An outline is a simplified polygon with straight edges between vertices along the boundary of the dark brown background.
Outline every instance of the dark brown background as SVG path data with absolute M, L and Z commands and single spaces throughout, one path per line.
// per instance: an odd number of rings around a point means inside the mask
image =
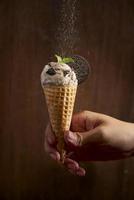
M 0 99 L 1 111 L 0 124 L 1 122 L 0 137 L 0 200 L 8 200 L 12 199 L 16 200 L 35 199 L 42 200 L 65 199 L 79 199 L 84 200 L 88 199 L 121 200 L 134 200 L 134 194 L 133 188 L 134 182 L 134 160 L 130 159 L 113 162 L 106 162 L 90 163 L 85 166 L 87 170 L 87 175 L 83 178 L 73 176 L 60 167 L 45 154 L 43 145 L 45 127 L 48 119 L 47 110 L 44 98 L 40 84 L 40 73 L 44 65 L 52 58 L 55 53 L 54 36 L 56 18 L 57 6 L 62 1 L 42 0 L 38 1 L 34 0 L 27 1 L 19 0 L 5 1 L 0 0 L 0 7 L 0 86 L 1 94 Z M 104 113 L 128 121 L 134 122 L 134 35 L 134 0 L 89 0 L 83 1 L 78 1 L 79 15 L 77 26 L 79 33 L 79 39 L 76 45 L 75 53 L 79 54 L 85 57 L 90 61 L 92 68 L 92 76 L 84 83 L 79 88 L 75 107 L 75 111 L 86 109 Z

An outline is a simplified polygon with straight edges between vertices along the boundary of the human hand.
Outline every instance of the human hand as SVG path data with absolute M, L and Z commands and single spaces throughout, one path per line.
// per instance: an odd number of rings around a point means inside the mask
M 76 161 L 69 158 L 69 156 L 70 156 L 72 152 L 68 152 L 68 156 L 67 154 L 65 158 L 64 157 L 64 162 L 61 162 L 60 155 L 60 154 L 57 150 L 56 145 L 57 147 L 57 142 L 56 137 L 53 132 L 51 127 L 49 123 L 48 125 L 45 132 L 45 150 L 53 160 L 57 161 L 58 164 L 63 165 L 69 170 L 67 171 L 69 171 L 74 174 L 74 172 L 75 170 L 75 174 L 79 175 L 80 176 L 84 176 L 85 174 L 85 170 L 79 166 L 78 162 L 76 162 Z
M 81 176 L 85 175 L 85 170 L 79 166 L 79 161 L 101 161 L 121 159 L 127 157 L 131 156 L 134 148 L 134 124 L 121 121 L 103 114 L 96 113 L 88 111 L 84 111 L 73 116 L 70 131 L 65 133 L 65 138 L 67 154 L 64 165 L 66 166 L 68 170 L 74 174 L 81 175 Z M 56 149 L 56 139 L 50 127 L 47 127 L 46 131 L 45 142 L 45 146 L 46 152 L 48 152 L 52 158 L 58 161 L 60 160 L 60 155 Z

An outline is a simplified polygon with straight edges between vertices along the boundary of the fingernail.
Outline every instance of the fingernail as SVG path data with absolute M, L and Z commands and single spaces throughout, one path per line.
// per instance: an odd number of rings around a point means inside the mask
M 50 157 L 55 160 L 57 161 L 58 159 L 56 154 L 52 153 L 50 153 Z
M 66 136 L 68 141 L 75 144 L 77 143 L 77 135 L 75 133 L 71 132 L 69 132 Z
M 80 176 L 85 176 L 85 171 L 81 170 L 79 170 L 75 173 Z

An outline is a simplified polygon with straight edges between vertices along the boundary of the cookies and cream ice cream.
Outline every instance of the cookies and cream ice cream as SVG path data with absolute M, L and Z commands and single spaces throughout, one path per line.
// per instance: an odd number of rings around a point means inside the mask
M 41 82 L 42 86 L 47 85 L 45 84 L 56 85 L 77 85 L 78 83 L 75 72 L 73 70 L 70 66 L 64 63 L 52 62 L 51 62 L 46 65 L 45 66 L 41 74 Z

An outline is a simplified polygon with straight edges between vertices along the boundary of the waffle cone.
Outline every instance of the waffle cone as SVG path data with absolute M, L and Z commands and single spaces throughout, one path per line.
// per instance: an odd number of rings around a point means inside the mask
M 65 146 L 64 141 L 64 132 L 69 130 L 74 106 L 75 99 L 77 88 L 77 86 L 60 86 L 46 85 L 44 88 L 44 92 L 46 99 L 47 106 L 48 108 L 49 116 L 53 132 L 54 132 L 58 142 L 57 144 L 57 148 L 61 156 L 61 160 L 64 161 L 65 155 L 66 154 L 64 146 Z

